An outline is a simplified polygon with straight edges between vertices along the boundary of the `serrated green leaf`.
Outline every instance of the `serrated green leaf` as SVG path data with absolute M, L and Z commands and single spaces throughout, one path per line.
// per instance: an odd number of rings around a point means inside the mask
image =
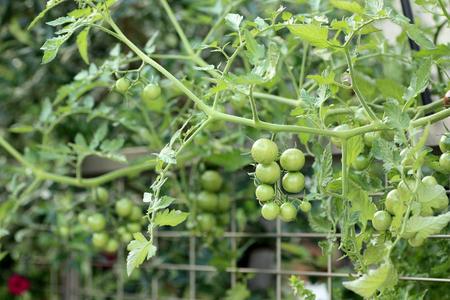
M 129 277 L 134 269 L 138 267 L 147 259 L 147 260 L 154 256 L 156 253 L 157 248 L 140 233 L 135 233 L 134 236 L 135 240 L 133 240 L 128 244 L 127 248 L 130 252 L 128 253 L 127 260 L 127 273 Z
M 265 55 L 265 47 L 262 45 L 257 43 L 257 42 L 251 33 L 247 30 L 244 30 L 244 35 L 246 43 L 245 45 L 247 52 L 246 52 L 251 64 L 256 65 L 259 61 L 263 59 Z
M 75 18 L 68 16 L 63 16 L 65 17 L 60 17 L 52 21 L 46 22 L 47 25 L 54 26 L 54 27 L 57 26 L 65 24 L 74 22 L 75 20 Z
M 157 213 L 157 214 L 155 218 L 154 223 L 159 226 L 176 226 L 186 220 L 186 219 L 189 214 L 190 213 L 183 212 L 179 210 L 171 210 L 167 209 L 165 210 Z
M 384 97 L 389 98 L 393 98 L 400 101 L 401 100 L 403 95 L 406 88 L 399 83 L 391 79 L 381 78 L 376 80 L 376 85 L 378 90 Z
M 328 85 L 333 84 L 335 83 L 334 76 L 335 78 L 335 73 L 332 71 L 328 73 L 324 73 L 321 75 L 308 75 L 307 78 L 314 80 L 317 84 L 322 85 Z
M 430 75 L 431 69 L 431 59 L 424 59 L 420 64 L 417 70 L 412 75 L 409 87 L 406 90 L 403 96 L 404 100 L 412 104 L 412 100 L 419 94 L 425 90 L 429 82 Z
M 444 187 L 440 185 L 431 185 L 420 183 L 417 190 L 416 196 L 417 200 L 421 205 L 420 210 L 422 215 L 432 215 L 434 210 L 441 210 L 447 208 L 449 201 Z
M 291 33 L 299 37 L 303 40 L 309 42 L 310 44 L 319 48 L 328 48 L 328 28 L 315 24 L 297 24 L 295 25 L 288 25 L 288 29 L 289 29 Z
M 56 56 L 61 45 L 68 40 L 71 35 L 71 33 L 66 33 L 66 34 L 55 37 L 47 40 L 40 49 L 45 51 L 44 52 L 42 60 L 42 64 L 44 64 L 48 63 L 53 60 Z
M 89 64 L 88 45 L 88 41 L 89 27 L 87 27 L 83 30 L 77 35 L 76 42 L 78 49 L 79 52 L 81 57 L 86 64 Z
M 34 131 L 36 129 L 32 126 L 19 124 L 14 124 L 7 130 L 13 133 L 29 133 Z
M 45 9 L 39 13 L 39 15 L 35 17 L 28 27 L 27 30 L 29 30 L 37 24 L 46 14 L 49 11 L 58 5 L 64 2 L 66 0 L 48 0 Z
M 363 231 L 366 226 L 368 221 L 371 220 L 374 214 L 377 210 L 376 204 L 374 204 L 369 196 L 367 191 L 365 191 L 355 184 L 353 183 L 349 192 L 348 197 L 351 203 L 350 211 L 353 212 L 358 213 L 358 220 L 362 226 Z
M 386 118 L 386 123 L 391 127 L 399 130 L 403 130 L 409 128 L 410 118 L 406 111 L 402 111 L 402 109 L 399 103 L 395 101 L 387 101 L 384 105 L 384 111 Z
M 361 14 L 364 12 L 364 8 L 358 3 L 354 1 L 333 0 L 332 0 L 330 2 L 330 4 L 339 9 L 340 9 L 352 12 L 352 13 Z
M 384 139 L 376 139 L 374 142 L 371 150 L 372 156 L 379 160 L 383 161 L 383 166 L 386 172 L 388 172 L 400 164 L 400 156 L 396 148 L 395 144 Z
M 92 150 L 96 149 L 101 142 L 102 141 L 103 141 L 106 136 L 108 132 L 108 127 L 107 123 L 103 123 L 96 131 L 89 145 L 89 146 Z
M 383 264 L 378 268 L 370 271 L 366 274 L 356 280 L 343 282 L 344 287 L 348 289 L 365 298 L 369 298 L 377 291 L 382 291 L 386 288 L 394 286 L 398 282 L 398 277 L 395 269 L 392 264 L 387 262 Z
M 357 135 L 349 139 L 347 143 L 347 161 L 351 162 L 355 160 L 358 155 L 362 152 L 364 148 L 364 144 L 363 139 L 361 135 Z
M 239 31 L 240 25 L 244 17 L 238 14 L 227 14 L 225 18 L 226 24 L 236 31 Z
M 403 235 L 409 237 L 413 236 L 418 241 L 422 241 L 428 237 L 433 234 L 437 234 L 443 229 L 447 226 L 450 221 L 450 212 L 437 216 L 430 216 L 426 217 L 418 216 L 413 216 L 408 219 Z
M 151 212 L 166 208 L 172 204 L 176 199 L 172 197 L 168 196 L 164 196 L 159 199 L 150 207 L 149 212 Z M 150 193 L 145 193 L 144 196 L 145 198 L 145 194 L 149 194 Z

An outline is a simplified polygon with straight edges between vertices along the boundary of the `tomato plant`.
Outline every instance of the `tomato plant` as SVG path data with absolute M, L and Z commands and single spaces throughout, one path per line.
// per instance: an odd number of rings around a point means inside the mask
M 320 245 L 326 254 L 337 248 L 352 263 L 353 280 L 343 282 L 344 287 L 365 298 L 398 299 L 407 297 L 411 288 L 397 282 L 404 270 L 411 270 L 399 258 L 412 247 L 428 247 L 428 238 L 443 231 L 450 221 L 447 193 L 450 156 L 447 132 L 433 132 L 434 124 L 448 119 L 449 46 L 439 38 L 450 17 L 443 1 L 415 1 L 438 24 L 427 27 L 413 23 L 388 1 L 288 1 L 279 7 L 277 1 L 159 1 L 159 5 L 124 1 L 79 0 L 75 1 L 48 1 L 44 10 L 28 25 L 32 33 L 22 30 L 15 20 L 5 27 L 17 41 L 4 43 L 6 59 L 0 61 L 5 78 L 0 81 L 0 94 L 5 101 L 0 133 L 2 198 L 0 205 L 0 238 L 6 253 L 15 251 L 3 239 L 13 242 L 24 235 L 36 232 L 40 220 L 49 221 L 49 230 L 66 242 L 89 240 L 97 252 L 122 253 L 127 247 L 127 275 L 158 253 L 155 231 L 162 227 L 179 225 L 186 220 L 193 233 L 221 233 L 232 205 L 236 209 L 236 199 L 256 198 L 246 211 L 255 211 L 268 221 L 304 222 L 328 236 Z M 17 43 L 29 47 L 42 42 L 42 66 L 37 69 L 40 62 L 28 51 L 19 51 Z M 89 171 L 93 157 L 116 163 L 99 172 Z M 386 37 L 385 23 L 400 31 L 393 44 Z M 132 16 L 138 16 L 142 10 L 150 15 L 142 24 L 127 14 L 127 7 L 133 7 Z M 439 149 L 430 147 L 427 138 L 441 135 Z M 39 244 L 49 246 L 59 242 L 43 234 Z M 50 198 L 58 205 L 45 205 L 46 213 L 43 217 L 38 206 Z M 128 152 L 131 146 L 146 152 L 138 159 Z M 236 215 L 239 227 L 246 223 L 244 209 Z M 255 188 L 234 188 L 238 178 Z M 19 216 L 29 210 L 35 218 L 28 223 Z M 139 207 L 138 200 L 127 195 L 132 190 L 143 194 Z M 113 192 L 106 186 L 122 181 L 122 187 Z M 238 175 L 244 169 L 250 176 L 244 180 Z M 407 48 L 409 43 L 416 46 L 414 52 Z M 333 154 L 339 154 L 340 161 L 333 160 Z M 74 40 L 76 47 L 65 47 Z M 430 93 L 434 101 L 426 103 Z M 36 68 L 26 73 L 27 66 Z M 29 73 L 36 77 L 23 78 Z M 74 49 L 81 55 L 75 58 Z

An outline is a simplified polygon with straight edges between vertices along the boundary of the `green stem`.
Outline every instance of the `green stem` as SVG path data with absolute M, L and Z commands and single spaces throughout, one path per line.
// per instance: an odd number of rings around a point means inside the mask
M 259 122 L 260 121 L 259 118 L 255 101 L 253 95 L 253 86 L 250 86 L 249 99 L 251 107 L 252 113 L 252 117 L 255 124 Z
M 449 22 L 450 22 L 450 16 L 448 12 L 447 11 L 446 7 L 443 2 L 442 0 L 438 0 L 438 2 L 441 8 L 443 13 Z
M 300 90 L 301 91 L 303 87 L 305 74 L 305 70 L 308 52 L 309 48 L 309 45 L 306 41 L 304 44 L 302 56 L 302 61 L 300 73 L 298 86 L 298 90 Z
M 371 119 L 375 121 L 379 121 L 378 119 L 372 110 L 368 105 L 363 94 L 361 92 L 357 84 L 354 71 L 353 66 L 351 59 L 350 53 L 348 48 L 344 48 L 344 51 L 347 62 L 349 69 L 350 74 L 352 81 L 352 85 L 353 89 L 355 92 L 360 103 L 364 108 L 368 114 Z

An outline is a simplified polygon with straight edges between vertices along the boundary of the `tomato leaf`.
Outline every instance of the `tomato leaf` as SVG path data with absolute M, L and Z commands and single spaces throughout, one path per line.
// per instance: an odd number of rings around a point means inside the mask
M 386 262 L 380 266 L 376 269 L 371 270 L 366 274 L 356 280 L 343 282 L 344 287 L 348 289 L 365 298 L 369 298 L 377 291 L 382 291 L 386 288 L 392 287 L 397 283 L 398 277 L 395 269 L 390 262 Z
M 89 64 L 88 47 L 88 41 L 89 27 L 87 27 L 83 30 L 77 35 L 76 42 L 78 49 L 79 52 L 81 57 L 86 64 Z
M 315 24 L 297 24 L 295 25 L 288 25 L 288 28 L 292 34 L 299 37 L 303 40 L 309 42 L 310 44 L 319 48 L 328 48 L 328 28 Z
M 406 224 L 405 230 L 403 234 L 405 236 L 410 236 L 414 235 L 414 238 L 418 241 L 422 241 L 429 237 L 430 235 L 439 233 L 443 229 L 445 228 L 450 221 L 450 212 L 437 216 L 430 216 L 426 217 L 418 216 L 413 216 L 409 218 Z
M 154 256 L 156 253 L 157 248 L 149 241 L 144 237 L 142 233 L 138 232 L 139 233 L 134 233 L 134 239 L 128 244 L 127 248 L 130 252 L 128 253 L 127 260 L 127 273 L 129 277 L 134 269 L 138 267 L 147 259 L 147 260 Z
M 433 210 L 441 210 L 447 208 L 449 201 L 444 187 L 440 185 L 432 185 L 420 183 L 417 190 L 416 199 L 421 205 L 420 209 L 420 213 L 424 215 L 428 215 L 433 214 Z
M 372 201 L 367 192 L 360 188 L 360 187 L 353 183 L 349 193 L 348 197 L 351 203 L 350 211 L 358 213 L 358 220 L 362 226 L 362 230 L 364 230 L 367 224 L 368 220 L 371 220 L 374 214 L 377 210 L 376 205 Z
M 165 210 L 157 213 L 156 218 L 155 216 L 154 224 L 158 225 L 159 226 L 175 226 L 185 221 L 189 213 L 184 212 L 177 210 L 171 210 L 167 209 Z
M 354 1 L 330 0 L 330 4 L 339 9 L 348 11 L 354 13 L 358 14 L 362 14 L 364 12 L 364 8 L 358 3 Z
M 407 129 L 409 126 L 410 120 L 409 115 L 404 110 L 403 112 L 398 102 L 394 101 L 387 101 L 384 105 L 384 112 L 387 119 L 386 122 L 389 126 L 396 129 L 401 130 Z
M 420 64 L 417 71 L 413 72 L 409 87 L 406 90 L 402 98 L 411 105 L 414 98 L 419 94 L 425 90 L 428 85 L 431 69 L 431 59 L 424 59 Z
M 227 14 L 225 18 L 226 24 L 236 31 L 239 31 L 240 25 L 244 17 L 238 14 Z

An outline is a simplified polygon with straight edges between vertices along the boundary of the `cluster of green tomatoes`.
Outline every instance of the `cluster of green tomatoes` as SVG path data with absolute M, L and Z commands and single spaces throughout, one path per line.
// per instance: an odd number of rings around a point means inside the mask
M 229 221 L 229 216 L 228 211 L 231 205 L 231 201 L 227 193 L 221 192 L 223 184 L 223 179 L 220 173 L 214 170 L 207 170 L 202 174 L 200 178 L 202 190 L 200 192 L 195 198 L 195 204 L 199 212 L 197 215 L 196 220 L 197 228 L 202 232 L 209 232 L 214 229 L 218 225 L 226 225 Z
M 439 159 L 439 165 L 442 171 L 443 171 L 448 174 L 450 174 L 450 136 L 446 135 L 443 135 L 440 140 L 439 145 L 439 147 L 442 152 L 442 153 Z
M 269 220 L 274 220 L 279 216 L 282 221 L 289 222 L 295 220 L 297 213 L 297 209 L 292 202 L 285 201 L 279 205 L 282 201 L 278 195 L 282 195 L 283 191 L 288 194 L 298 194 L 305 188 L 305 177 L 300 171 L 303 167 L 305 163 L 305 156 L 303 152 L 296 148 L 292 148 L 285 150 L 280 157 L 278 147 L 275 142 L 265 138 L 261 138 L 254 143 L 251 149 L 251 153 L 252 157 L 257 164 L 256 166 L 255 175 L 257 185 L 255 193 L 257 199 L 262 205 L 261 213 L 264 219 Z M 311 208 L 311 204 L 305 200 L 300 203 L 300 209 L 305 212 L 309 212 Z M 281 177 L 281 188 L 279 183 Z M 279 157 L 279 164 L 277 161 Z
M 92 235 L 92 245 L 96 250 L 111 254 L 117 251 L 121 242 L 127 244 L 132 240 L 132 234 L 141 231 L 143 216 L 141 208 L 133 203 L 131 200 L 124 198 L 114 203 L 114 210 L 117 217 L 107 220 L 103 214 L 99 212 L 90 213 L 85 211 L 78 214 L 78 222 L 88 230 Z M 105 188 L 100 187 L 95 190 L 96 201 L 103 206 L 109 201 L 109 193 Z M 115 232 L 108 232 L 108 228 L 115 228 L 117 224 L 119 226 Z M 107 226 L 109 222 L 115 225 L 113 226 Z

